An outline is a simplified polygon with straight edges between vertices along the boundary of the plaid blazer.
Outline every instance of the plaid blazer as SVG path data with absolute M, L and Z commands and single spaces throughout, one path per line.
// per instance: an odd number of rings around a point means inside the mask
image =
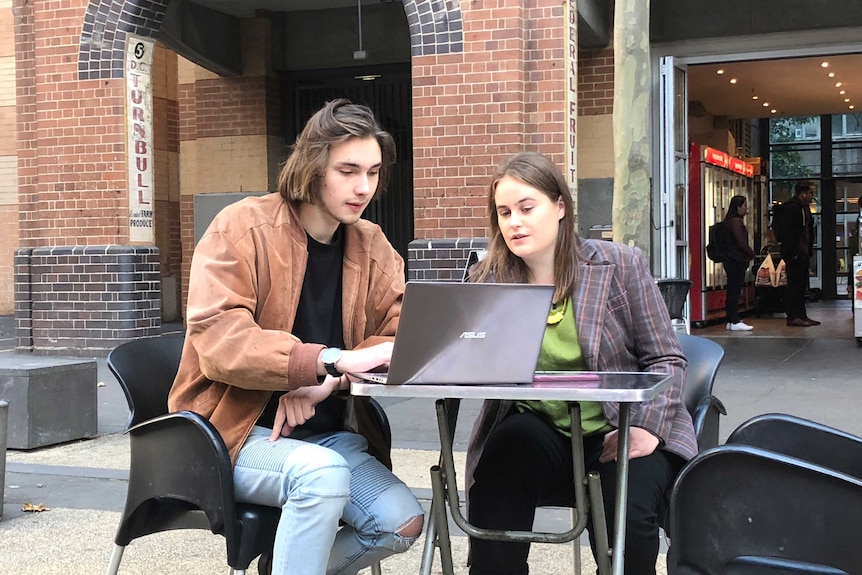
M 639 249 L 605 241 L 580 239 L 579 256 L 580 275 L 577 286 L 572 294 L 578 338 L 589 371 L 653 371 L 673 374 L 673 383 L 655 400 L 632 405 L 630 425 L 645 428 L 661 438 L 660 447 L 690 460 L 698 451 L 691 417 L 681 400 L 687 363 L 671 324 L 668 312 L 644 256 Z M 469 493 L 475 468 L 490 431 L 510 412 L 512 401 L 489 400 L 484 402 L 473 428 L 468 447 L 466 471 L 466 488 Z M 619 419 L 619 404 L 603 403 L 604 414 L 612 425 L 617 426 Z

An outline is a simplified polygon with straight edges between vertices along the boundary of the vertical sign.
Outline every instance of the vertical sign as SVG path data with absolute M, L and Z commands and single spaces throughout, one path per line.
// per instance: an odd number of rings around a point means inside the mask
M 153 101 L 151 73 L 154 45 L 152 41 L 131 36 L 127 36 L 125 73 L 127 153 L 130 243 L 154 244 L 153 215 Z
M 567 85 L 566 108 L 566 141 L 565 148 L 566 160 L 565 173 L 574 204 L 575 221 L 577 221 L 578 208 L 577 203 L 577 110 L 578 92 L 577 62 L 578 58 L 577 0 L 566 0 L 566 57 L 565 61 Z

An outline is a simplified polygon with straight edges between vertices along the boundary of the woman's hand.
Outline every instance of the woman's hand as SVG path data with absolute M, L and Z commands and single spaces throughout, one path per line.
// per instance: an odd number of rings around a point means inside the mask
M 343 382 L 343 378 L 337 378 L 327 375 L 321 385 L 304 386 L 288 392 L 280 396 L 274 420 L 273 429 L 269 441 L 275 441 L 281 436 L 287 437 L 298 426 L 303 424 L 314 416 L 316 405 L 327 398 L 339 388 Z
M 659 438 L 655 435 L 645 429 L 637 427 L 631 427 L 629 432 L 630 442 L 629 459 L 633 459 L 646 456 L 651 454 L 655 451 L 659 444 Z M 618 437 L 618 430 L 614 430 L 605 436 L 603 446 L 603 451 L 598 460 L 602 463 L 606 463 L 610 461 L 616 460 L 617 455 Z

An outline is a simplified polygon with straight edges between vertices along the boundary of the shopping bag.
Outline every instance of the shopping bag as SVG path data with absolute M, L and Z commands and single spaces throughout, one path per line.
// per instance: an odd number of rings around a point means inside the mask
M 755 280 L 755 286 L 762 287 L 773 287 L 773 278 L 775 275 L 775 267 L 772 259 L 771 254 L 767 254 L 758 269 Z
M 773 287 L 787 286 L 787 281 L 786 264 L 782 258 L 779 263 L 775 270 Z

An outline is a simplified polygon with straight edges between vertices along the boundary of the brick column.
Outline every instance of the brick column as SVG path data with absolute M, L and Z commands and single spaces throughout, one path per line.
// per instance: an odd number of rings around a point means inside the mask
M 499 0 L 479 3 L 446 3 L 446 12 L 439 12 L 442 3 L 416 1 L 414 10 L 407 6 L 413 43 L 414 163 L 415 189 L 415 232 L 418 240 L 432 240 L 426 251 L 460 249 L 449 272 L 434 263 L 435 276 L 457 276 L 471 247 L 464 250 L 451 243 L 456 238 L 470 246 L 485 237 L 487 222 L 487 187 L 498 163 L 513 153 L 526 149 L 546 153 L 562 168 L 565 164 L 566 106 L 565 36 L 567 29 L 563 3 L 553 0 Z M 410 269 L 426 265 L 412 258 L 422 252 L 411 245 Z M 451 40 L 463 37 L 463 42 Z
M 135 1 L 107 3 L 81 0 L 59 2 L 13 1 L 16 58 L 16 113 L 19 136 L 18 173 L 19 248 L 16 259 L 15 305 L 18 348 L 45 354 L 102 355 L 124 339 L 159 333 L 159 250 L 154 246 L 130 247 L 127 180 L 124 87 L 122 76 L 123 50 L 127 33 L 148 35 L 157 21 L 135 9 Z M 161 170 L 169 171 L 170 158 L 157 154 L 156 181 Z M 156 102 L 167 114 L 171 106 Z M 155 292 L 155 319 L 150 302 Z

